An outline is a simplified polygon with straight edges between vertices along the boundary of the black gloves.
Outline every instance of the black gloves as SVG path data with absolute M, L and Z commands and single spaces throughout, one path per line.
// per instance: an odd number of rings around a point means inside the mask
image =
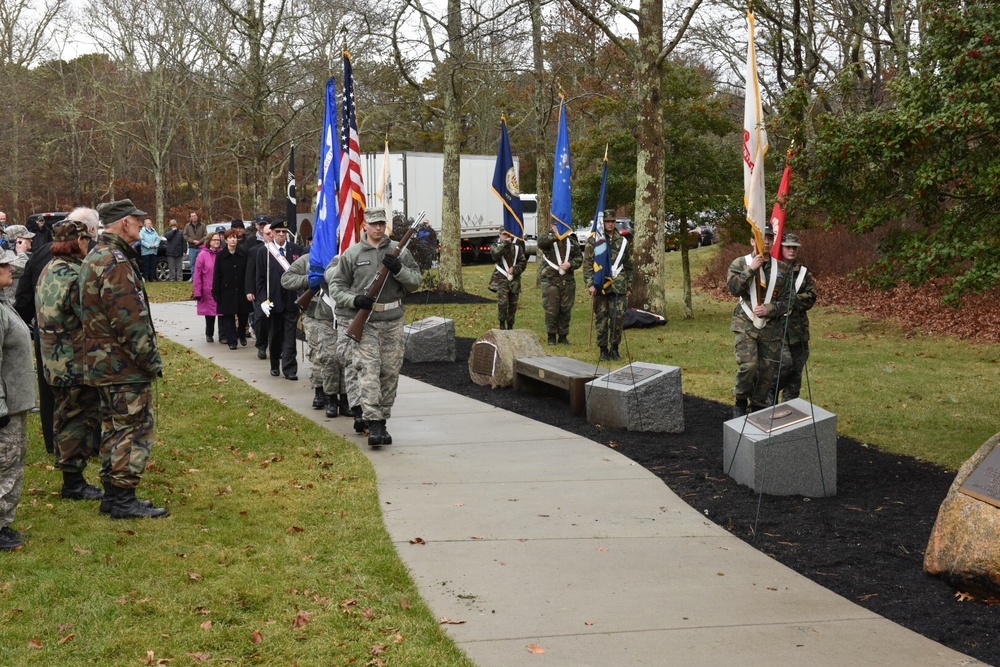
M 11 420 L 8 414 L 3 416 L 4 417 L 0 417 L 0 428 L 4 428 L 4 427 L 8 426 Z
M 359 294 L 354 297 L 354 305 L 356 309 L 362 310 L 372 310 L 374 305 L 374 300 L 369 296 L 365 294 Z
M 401 269 L 402 265 L 398 257 L 387 253 L 382 260 L 382 264 L 388 268 L 393 275 L 397 275 Z

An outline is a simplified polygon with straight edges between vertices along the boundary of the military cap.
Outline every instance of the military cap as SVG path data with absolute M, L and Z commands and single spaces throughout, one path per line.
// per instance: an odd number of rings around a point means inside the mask
M 5 236 L 9 239 L 23 238 L 30 239 L 36 235 L 32 232 L 31 232 L 23 225 L 8 225 L 3 231 Z
M 800 243 L 799 238 L 796 234 L 792 233 L 785 233 L 783 237 L 781 244 L 783 246 L 796 247 L 800 247 Z
M 775 236 L 775 233 L 773 228 L 771 224 L 767 223 L 765 226 L 764 234 L 767 236 Z
M 279 218 L 271 223 L 271 231 L 288 230 L 287 222 L 283 219 Z
M 365 223 L 368 224 L 379 223 L 386 224 L 386 219 L 385 210 L 380 208 L 371 208 L 365 210 Z
M 86 223 L 78 221 L 69 221 L 67 220 L 55 226 L 53 238 L 54 242 L 73 241 L 90 235 Z
M 615 209 L 608 208 L 610 209 L 605 209 L 603 213 L 604 221 L 609 221 L 607 220 L 615 221 L 616 217 Z
M 254 224 L 261 226 L 262 225 L 266 225 L 271 222 L 269 216 L 265 214 L 261 213 L 255 216 L 254 220 Z
M 0 265 L 4 265 L 11 264 L 15 260 L 16 256 L 14 252 L 10 250 L 0 252 Z
M 236 228 L 245 229 L 245 225 L 242 219 L 236 217 L 231 223 L 231 228 Z
M 122 219 L 128 216 L 135 216 L 140 217 L 148 215 L 147 212 L 141 210 L 136 207 L 130 199 L 124 199 L 100 204 L 97 208 L 101 222 L 105 226 L 113 224 Z

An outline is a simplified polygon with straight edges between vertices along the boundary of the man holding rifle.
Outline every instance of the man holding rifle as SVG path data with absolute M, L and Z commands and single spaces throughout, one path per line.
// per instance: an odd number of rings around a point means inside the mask
M 348 391 L 349 397 L 358 396 L 360 404 L 351 407 L 356 419 L 366 421 L 369 433 L 368 444 L 373 447 L 393 444 L 386 426 L 396 394 L 399 374 L 404 356 L 404 315 L 403 296 L 421 286 L 421 272 L 408 250 L 396 251 L 398 244 L 386 235 L 385 209 L 368 209 L 365 214 L 364 235 L 360 242 L 352 244 L 325 273 L 330 293 L 337 305 L 336 314 L 341 333 L 347 332 L 358 311 L 371 311 L 361 335 L 350 341 L 345 362 L 353 366 L 354 373 L 345 373 L 346 378 L 356 377 L 356 392 Z M 384 266 L 388 276 L 378 292 L 371 288 L 377 282 L 380 270 Z

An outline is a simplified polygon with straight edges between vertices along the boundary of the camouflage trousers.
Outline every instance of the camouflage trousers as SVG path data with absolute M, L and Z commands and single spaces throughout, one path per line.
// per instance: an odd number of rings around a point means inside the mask
M 336 348 L 337 355 L 343 374 L 343 389 L 342 393 L 346 393 L 350 407 L 360 406 L 361 402 L 358 384 L 356 366 L 353 362 L 355 343 L 345 333 L 352 322 L 345 320 L 338 320 L 338 338 Z
M 139 484 L 147 464 L 154 438 L 154 420 L 152 406 L 152 385 L 146 383 L 99 386 L 102 408 L 101 475 L 102 481 L 118 487 L 135 489 Z
M 598 346 L 603 347 L 618 346 L 621 340 L 628 297 L 624 295 L 611 293 L 604 295 L 597 294 L 593 298 L 593 306 Z
M 95 433 L 99 434 L 101 426 L 101 397 L 97 388 L 85 385 L 52 386 L 55 405 L 54 416 L 54 439 L 57 467 L 66 472 L 83 472 L 94 449 Z
M 0 528 L 7 527 L 13 523 L 21 495 L 27 451 L 27 413 L 18 413 L 10 416 L 10 423 L 0 430 Z
M 794 344 L 785 344 L 782 350 L 782 358 L 781 362 L 783 367 L 787 364 L 789 369 L 787 375 L 783 368 L 781 373 L 782 379 L 778 386 L 781 391 L 781 401 L 785 402 L 799 397 L 801 391 L 802 377 L 809 355 L 809 346 L 807 341 Z
M 519 291 L 513 290 L 509 282 L 501 279 L 497 285 L 498 309 L 498 321 L 503 324 L 509 323 L 513 324 L 519 303 Z
M 337 354 L 338 332 L 332 320 L 322 320 L 303 315 L 303 324 L 309 347 L 307 354 L 307 358 L 311 365 L 310 377 L 311 387 L 322 387 L 325 394 L 331 395 L 343 393 L 344 375 L 343 368 Z
M 369 321 L 366 325 L 360 342 L 356 342 L 343 335 L 347 342 L 344 346 L 346 363 L 345 376 L 348 386 L 348 397 L 352 406 L 361 405 L 364 420 L 389 420 L 397 391 L 399 375 L 404 356 L 404 318 L 385 321 Z M 356 394 L 352 394 L 352 376 Z
M 576 285 L 571 272 L 566 275 L 542 280 L 541 285 L 547 334 L 552 335 L 567 336 L 569 332 L 570 322 L 575 299 Z
M 761 409 L 773 404 L 773 388 L 776 382 L 782 343 L 781 339 L 763 339 L 755 332 L 736 332 L 735 337 L 736 360 L 739 367 L 736 376 L 736 382 L 733 392 L 736 400 L 749 400 L 754 409 Z

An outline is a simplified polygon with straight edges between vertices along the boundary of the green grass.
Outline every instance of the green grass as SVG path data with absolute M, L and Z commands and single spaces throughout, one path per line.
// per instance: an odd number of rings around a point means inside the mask
M 98 514 L 96 503 L 62 501 L 57 495 L 62 481 L 41 444 L 38 417 L 32 417 L 29 461 L 16 526 L 33 534 L 25 550 L 0 556 L 0 665 L 138 665 L 152 650 L 155 664 L 328 665 L 369 664 L 377 650 L 388 665 L 472 665 L 445 635 L 421 598 L 389 539 L 382 520 L 373 468 L 357 447 L 292 412 L 186 349 L 165 341 L 166 375 L 156 388 L 157 442 L 139 495 L 167 504 L 173 516 L 157 521 L 113 521 Z M 96 465 L 86 475 L 96 480 Z M 254 644 L 254 632 L 264 639 Z
M 1000 399 L 993 389 L 1000 379 L 1000 352 L 994 347 L 945 337 L 907 337 L 903 331 L 890 323 L 872 321 L 820 305 L 811 310 L 811 355 L 809 369 L 813 402 L 837 414 L 839 432 L 888 451 L 915 456 L 955 470 L 998 430 L 996 416 L 1000 411 Z M 684 392 L 730 404 L 736 367 L 732 334 L 729 330 L 734 301 L 717 299 L 695 290 L 693 297 L 694 319 L 684 320 L 679 252 L 666 254 L 668 326 L 626 330 L 624 347 L 632 359 L 681 367 Z M 439 315 L 455 318 L 457 335 L 479 338 L 486 329 L 497 326 L 495 304 L 467 306 L 420 306 L 408 308 L 408 319 Z M 544 348 L 549 352 L 597 362 L 596 344 L 592 344 L 589 299 L 578 276 L 577 299 L 570 332 L 571 347 Z M 531 329 L 544 341 L 544 319 L 534 263 L 525 273 L 516 327 Z M 493 297 L 486 288 L 492 265 L 467 267 L 463 276 L 467 292 Z M 718 250 L 718 245 L 691 251 L 692 276 L 698 276 Z

